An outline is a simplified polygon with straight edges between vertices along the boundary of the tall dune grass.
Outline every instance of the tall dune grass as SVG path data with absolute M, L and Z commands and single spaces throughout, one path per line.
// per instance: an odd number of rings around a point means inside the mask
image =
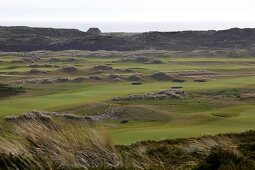
M 34 119 L 27 121 L 23 120 L 18 122 L 12 123 L 12 128 L 4 133 L 0 130 L 0 169 L 12 169 L 45 170 L 58 169 L 62 170 L 67 169 L 195 169 L 199 170 L 220 169 L 255 169 L 254 152 L 255 131 L 251 131 L 239 134 L 231 134 L 212 136 L 206 136 L 198 138 L 181 139 L 158 141 L 144 141 L 128 146 L 114 146 L 105 130 L 97 123 L 88 122 L 77 120 L 71 120 L 65 121 L 62 119 L 53 119 L 47 120 Z
M 117 167 L 120 163 L 118 155 L 114 148 L 114 147 L 106 132 L 101 127 L 97 126 L 83 125 L 79 123 L 71 123 L 56 121 L 46 123 L 36 120 L 16 124 L 13 132 L 1 136 L 0 141 L 0 168 L 5 169 L 73 169 L 80 168 L 78 169 L 101 168 L 105 167 L 112 168 Z

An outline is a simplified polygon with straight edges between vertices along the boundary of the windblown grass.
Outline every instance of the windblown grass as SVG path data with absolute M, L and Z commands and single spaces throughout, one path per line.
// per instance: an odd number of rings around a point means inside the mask
M 0 169 L 28 169 L 32 170 L 37 169 L 41 170 L 62 169 L 151 169 L 208 169 L 255 169 L 254 152 L 254 131 L 238 134 L 232 134 L 195 138 L 157 141 L 147 141 L 141 142 L 128 146 L 114 146 L 107 134 L 99 125 L 91 124 L 82 124 L 78 121 L 73 121 L 63 122 L 55 119 L 51 121 L 30 120 L 13 124 L 14 128 L 6 133 L 1 133 L 0 142 Z
M 11 136 L 10 134 L 3 135 L 0 139 L 0 169 L 72 169 L 77 168 L 81 169 L 109 167 L 117 167 L 119 164 L 119 159 L 113 146 L 105 131 L 98 126 L 92 127 L 89 125 L 84 126 L 76 122 L 75 124 L 64 122 L 55 121 L 44 123 L 34 120 L 21 123 L 15 126 L 15 132 L 12 132 L 12 137 L 5 137 L 7 136 Z

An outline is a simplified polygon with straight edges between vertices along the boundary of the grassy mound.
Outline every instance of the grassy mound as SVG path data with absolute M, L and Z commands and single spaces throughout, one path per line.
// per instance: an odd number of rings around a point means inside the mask
M 7 97 L 20 94 L 21 93 L 25 92 L 25 89 L 21 87 L 13 87 L 6 84 L 1 84 L 0 82 L 0 98 Z

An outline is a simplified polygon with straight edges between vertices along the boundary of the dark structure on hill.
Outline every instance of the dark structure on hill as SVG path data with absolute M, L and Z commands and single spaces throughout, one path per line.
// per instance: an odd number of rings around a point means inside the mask
M 160 50 L 185 51 L 196 50 L 224 50 L 226 49 L 235 51 L 241 49 L 250 50 L 255 51 L 255 29 L 248 28 L 244 29 L 235 28 L 227 30 L 213 31 L 190 31 L 168 32 L 156 32 L 134 33 L 110 33 L 98 34 L 98 29 L 91 29 L 87 32 L 83 32 L 75 29 L 65 29 L 43 28 L 19 27 L 0 27 L 0 51 L 28 51 L 51 50 L 55 51 L 68 50 L 89 50 L 93 51 L 100 50 L 104 50 L 113 51 L 111 50 L 122 51 L 147 50 L 151 49 Z
M 99 28 L 89 28 L 87 32 L 87 33 L 96 34 L 100 34 L 101 32 Z

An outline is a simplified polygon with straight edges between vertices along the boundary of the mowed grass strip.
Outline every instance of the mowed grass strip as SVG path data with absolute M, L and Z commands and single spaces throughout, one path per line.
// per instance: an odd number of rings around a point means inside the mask
M 76 89 L 60 92 L 56 94 L 35 96 L 33 97 L 22 97 L 0 100 L 0 117 L 5 116 L 11 114 L 17 114 L 31 110 L 35 109 L 40 110 L 54 111 L 81 105 L 83 104 L 100 102 L 111 99 L 114 97 L 123 96 L 131 94 L 152 91 L 159 91 L 163 89 L 167 89 L 172 86 L 176 86 L 176 83 L 163 81 L 156 82 L 147 82 L 140 86 L 133 86 L 129 83 L 117 83 L 95 84 L 84 84 L 84 87 L 77 87 Z M 187 82 L 182 84 L 185 91 L 196 90 L 204 90 L 222 88 L 236 88 L 250 86 L 255 85 L 255 76 L 251 76 L 249 77 L 225 78 L 223 79 L 211 80 L 205 83 L 196 83 L 192 81 Z

